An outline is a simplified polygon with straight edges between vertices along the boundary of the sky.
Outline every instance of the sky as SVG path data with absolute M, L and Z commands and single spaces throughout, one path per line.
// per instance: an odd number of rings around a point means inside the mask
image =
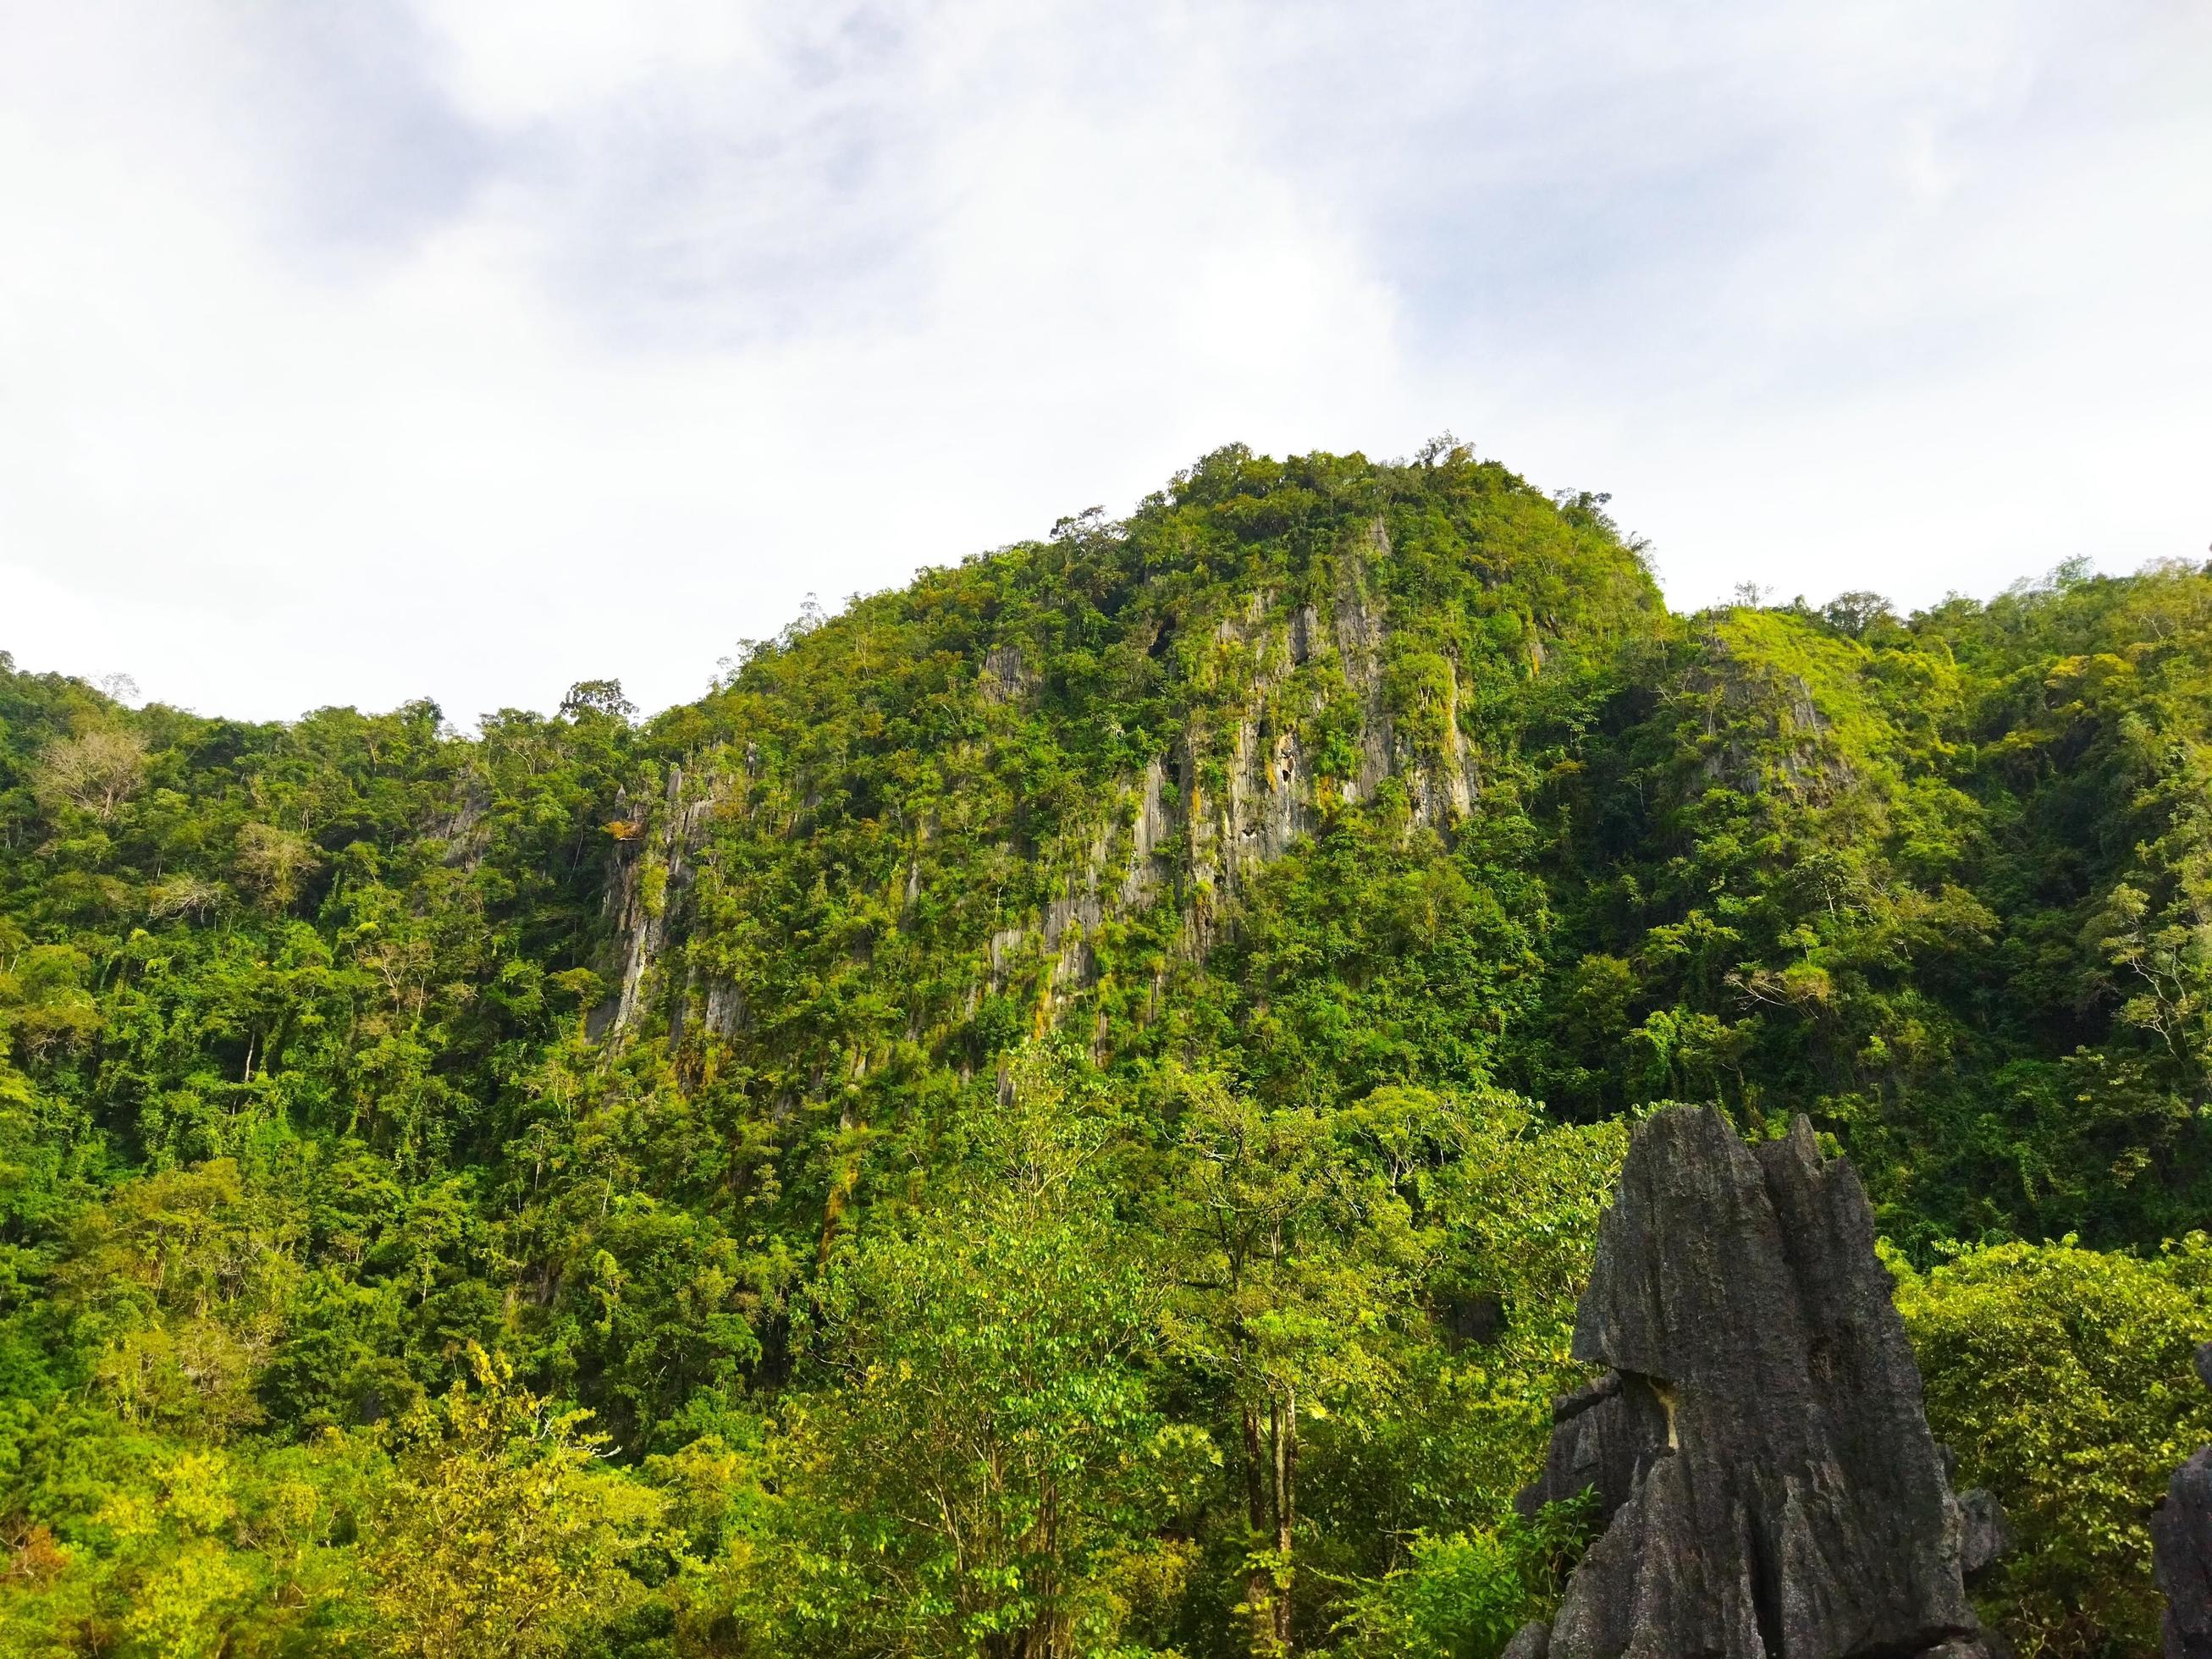
M 1401 457 L 1447 429 L 1547 489 L 1607 490 L 1679 609 L 1717 602 L 1748 580 L 1782 596 L 1873 587 L 1906 606 L 1996 590 L 2075 556 L 2116 573 L 2212 544 L 2212 7 L 2199 0 L 1304 1 L 652 4 L 652 0 L 0 0 L 0 644 L 23 668 L 132 676 L 144 697 L 240 718 L 434 697 L 462 728 L 498 707 L 550 708 L 572 680 L 616 677 L 648 709 L 696 696 L 738 640 L 775 634 L 812 593 L 829 609 L 1099 505 L 1117 515 L 1222 443 Z

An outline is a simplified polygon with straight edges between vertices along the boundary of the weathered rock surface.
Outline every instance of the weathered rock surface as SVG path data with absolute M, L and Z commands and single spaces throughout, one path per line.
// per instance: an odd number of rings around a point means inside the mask
M 1518 1496 L 1518 1508 L 1531 1517 L 1543 1504 L 1565 1499 L 1595 1487 L 1600 1515 L 1609 1518 L 1628 1502 L 1640 1477 L 1668 1443 L 1667 1407 L 1650 1379 L 1610 1371 L 1595 1383 L 1553 1401 L 1553 1430 L 1545 1471 L 1538 1481 Z
M 1871 1210 L 1848 1163 L 1823 1159 L 1804 1119 L 1785 1139 L 1752 1148 L 1713 1110 L 1678 1107 L 1654 1115 L 1637 1130 L 1579 1312 L 1574 1355 L 1610 1369 L 1601 1382 L 1559 1402 L 1546 1474 L 1522 1498 L 1528 1508 L 1595 1486 L 1606 1528 L 1572 1577 L 1548 1638 L 1547 1659 L 1850 1659 L 1979 1651 L 1978 1626 L 1961 1580 L 1965 1512 L 1954 1498 L 1923 1411 L 1919 1378 L 1874 1243 Z
M 1231 899 L 1259 872 L 1315 833 L 1334 801 L 1370 802 L 1387 778 L 1402 781 L 1415 824 L 1447 832 L 1468 820 L 1480 787 L 1477 758 L 1459 721 L 1463 683 L 1456 658 L 1440 658 L 1443 708 L 1436 740 L 1419 743 L 1392 715 L 1389 605 L 1376 568 L 1393 556 L 1385 523 L 1375 519 L 1336 550 L 1331 601 L 1287 606 L 1272 588 L 1255 589 L 1212 623 L 1204 675 L 1212 690 L 1188 710 L 1181 736 L 1097 800 L 1090 833 L 1051 849 L 1059 892 L 973 939 L 975 977 L 966 988 L 969 1013 L 982 994 L 1042 966 L 1047 1013 L 1057 1022 L 1099 976 L 1093 942 L 1105 921 L 1164 903 L 1180 913 L 1175 954 L 1200 959 L 1217 940 Z M 627 801 L 605 906 L 614 934 L 601 968 L 617 990 L 588 1018 L 592 1039 L 616 1039 L 662 1013 L 672 1053 L 707 1032 L 731 1042 L 751 1016 L 748 989 L 687 955 L 700 924 L 684 896 L 702 875 L 713 885 L 726 851 L 709 831 L 719 817 L 761 821 L 765 810 L 750 799 L 760 756 L 750 744 L 714 750 L 669 770 L 664 799 Z M 985 648 L 975 671 L 977 703 L 992 710 L 1033 704 L 1050 664 L 1041 647 L 1000 640 Z M 1336 687 L 1349 692 L 1353 718 L 1350 775 L 1320 772 L 1310 740 Z M 915 905 L 934 876 L 928 818 L 915 823 L 904 901 Z M 781 806 L 782 834 L 794 836 L 818 801 L 812 787 Z M 462 848 L 476 820 L 458 814 L 448 834 Z M 1527 648 L 1540 665 L 1541 634 L 1531 634 Z M 864 1057 L 850 1054 L 832 1068 L 841 1073 Z
M 1958 1494 L 1956 1499 L 1961 1523 L 1960 1566 L 1967 1583 L 1973 1583 L 2009 1551 L 2013 1539 L 2000 1501 L 1986 1488 L 1975 1487 Z
M 2163 1650 L 2167 1659 L 2212 1659 L 2212 1445 L 2197 1450 L 2171 1478 L 2166 1496 L 2151 1516 L 2154 1577 L 2168 1603 L 2163 1623 Z M 2212 1342 L 2199 1346 L 2194 1358 L 2199 1376 L 2212 1385 Z

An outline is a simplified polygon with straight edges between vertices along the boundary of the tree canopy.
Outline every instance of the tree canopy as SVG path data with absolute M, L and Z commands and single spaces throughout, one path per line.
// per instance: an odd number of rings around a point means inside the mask
M 2148 1651 L 2143 1515 L 2178 1452 L 2212 1431 L 2185 1361 L 2212 1329 L 2197 1229 L 2212 1209 L 2212 574 L 2178 563 L 2111 578 L 2078 568 L 1905 617 L 1875 593 L 1674 614 L 1596 495 L 1552 495 L 1444 442 L 1406 463 L 1217 451 L 1118 523 L 1095 514 L 739 647 L 699 701 L 642 719 L 612 679 L 579 678 L 553 715 L 501 709 L 462 732 L 430 702 L 254 725 L 120 702 L 83 679 L 0 669 L 0 1643 L 24 1654 L 1487 1655 L 1551 1596 L 1581 1537 L 1572 1510 L 1525 1522 L 1509 1503 L 1539 1462 L 1596 1224 L 1635 1113 L 1668 1099 L 1717 1102 L 1754 1136 L 1804 1113 L 1857 1163 L 1889 1243 L 1939 1434 L 2017 1516 L 2025 1546 L 1987 1598 L 2028 1655 Z

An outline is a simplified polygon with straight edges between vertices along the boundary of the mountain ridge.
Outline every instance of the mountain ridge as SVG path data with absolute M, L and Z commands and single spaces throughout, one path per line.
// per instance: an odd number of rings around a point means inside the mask
M 553 715 L 501 710 L 464 738 L 428 702 L 259 726 L 120 704 L 69 677 L 0 672 L 0 1510 L 23 1563 L 0 1613 L 62 1653 L 74 1595 L 103 1648 L 196 1562 L 253 1588 L 182 1620 L 233 1644 L 319 1642 L 374 1597 L 387 1646 L 440 1601 L 418 1573 L 475 1571 L 408 1516 L 479 1491 L 579 1597 L 560 1624 L 571 1652 L 957 1652 L 992 1620 L 1063 1653 L 1080 1625 L 1156 1652 L 1390 1651 L 1420 1607 L 1495 1597 L 1500 1635 L 1547 1608 L 1571 1543 L 1510 1509 L 1541 1455 L 1587 1253 L 1630 1119 L 1669 1099 L 1714 1104 L 1756 1139 L 1803 1115 L 1864 1177 L 1943 1432 L 2023 1527 L 1995 1617 L 2080 1653 L 2148 1617 L 2142 1504 L 2212 1420 L 2164 1381 L 2212 1321 L 2198 1220 L 2211 1198 L 2212 575 L 2192 565 L 2050 580 L 1900 617 L 1874 594 L 1675 615 L 1596 495 L 1550 496 L 1460 447 L 1401 463 L 1216 451 L 1118 523 L 1095 513 L 748 646 L 704 697 L 640 721 L 612 682 L 580 681 Z M 913 1459 L 994 1416 L 1011 1364 L 1095 1532 L 1031 1559 L 1007 1486 L 970 1494 L 994 1542 L 972 1572 L 911 1502 L 958 1470 Z M 2118 1473 L 2092 1480 L 2034 1452 L 2008 1399 L 2045 1400 Z M 577 1541 L 507 1476 L 539 1457 L 599 1544 Z M 617 1642 L 601 1601 L 665 1622 Z M 199 1520 L 203 1468 L 234 1484 Z

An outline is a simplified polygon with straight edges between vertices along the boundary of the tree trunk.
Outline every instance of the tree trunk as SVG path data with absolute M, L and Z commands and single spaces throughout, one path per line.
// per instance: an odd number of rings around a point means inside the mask
M 1267 1534 L 1267 1503 L 1262 1471 L 1267 1462 L 1256 1412 L 1248 1405 L 1241 1413 L 1245 1449 L 1245 1474 L 1250 1536 L 1255 1545 Z M 1248 1573 L 1246 1601 L 1251 1630 L 1251 1652 L 1256 1656 L 1268 1656 L 1277 1651 L 1273 1577 L 1265 1567 L 1255 1566 Z
M 1292 1599 L 1291 1571 L 1292 1532 L 1295 1518 L 1295 1481 L 1297 1451 L 1294 1392 L 1287 1390 L 1280 1405 L 1272 1405 L 1273 1498 L 1278 1580 L 1274 1588 L 1273 1632 L 1279 1651 L 1289 1652 L 1291 1632 Z

